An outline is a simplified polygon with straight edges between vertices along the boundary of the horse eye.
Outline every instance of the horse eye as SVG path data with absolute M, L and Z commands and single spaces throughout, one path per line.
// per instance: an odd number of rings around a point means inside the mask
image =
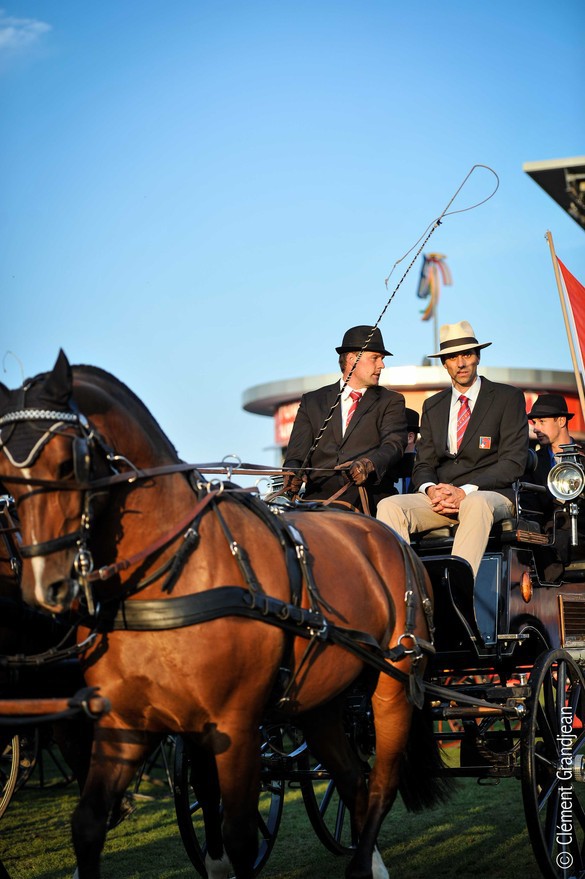
M 74 471 L 73 459 L 70 458 L 65 460 L 60 463 L 57 469 L 57 478 L 61 480 L 67 478 L 72 475 Z

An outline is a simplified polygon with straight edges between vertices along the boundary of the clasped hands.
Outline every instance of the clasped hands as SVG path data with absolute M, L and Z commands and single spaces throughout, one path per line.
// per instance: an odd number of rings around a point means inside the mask
M 460 505 L 466 494 L 461 488 L 448 484 L 439 483 L 428 488 L 426 493 L 429 498 L 433 510 L 438 513 L 449 516 L 458 514 Z

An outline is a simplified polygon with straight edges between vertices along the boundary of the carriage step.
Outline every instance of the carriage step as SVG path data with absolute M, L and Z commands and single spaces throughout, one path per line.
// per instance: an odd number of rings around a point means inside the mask
M 506 642 L 511 641 L 522 641 L 526 640 L 531 636 L 527 633 L 509 633 L 505 634 L 497 634 L 497 640 Z

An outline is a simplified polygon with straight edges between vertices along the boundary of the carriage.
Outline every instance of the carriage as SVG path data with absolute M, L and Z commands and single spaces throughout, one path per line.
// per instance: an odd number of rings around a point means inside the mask
M 76 587 L 81 584 L 81 656 L 88 683 L 102 682 L 113 709 L 106 722 L 97 723 L 92 770 L 73 823 L 80 879 L 99 876 L 98 858 L 108 813 L 96 823 L 96 798 L 110 806 L 122 795 L 135 769 L 169 731 L 177 737 L 176 789 L 179 826 L 191 858 L 203 876 L 229 876 L 223 852 L 228 851 L 237 879 L 255 876 L 268 856 L 277 831 L 286 783 L 297 781 L 321 839 L 334 850 L 352 851 L 346 876 L 384 875 L 375 847 L 378 830 L 398 790 L 414 810 L 443 797 L 450 775 L 520 779 L 530 839 L 544 877 L 585 877 L 585 811 L 583 807 L 585 683 L 580 662 L 585 647 L 584 568 L 577 557 L 558 584 L 544 581 L 540 557 L 551 541 L 519 497 L 517 518 L 501 524 L 491 538 L 474 587 L 468 564 L 450 554 L 452 534 L 424 534 L 412 551 L 382 524 L 354 512 L 263 502 L 230 480 L 206 480 L 202 468 L 180 462 L 154 420 L 128 389 L 103 372 L 80 367 L 72 378 L 67 364 L 59 361 L 53 372 L 28 386 L 29 398 L 6 396 L 1 424 L 4 447 L 16 438 L 29 458 L 26 470 L 0 457 L 0 478 L 20 497 L 26 540 L 20 552 L 34 563 L 22 586 L 49 610 L 69 609 Z M 582 465 L 570 451 L 552 483 L 578 542 L 576 519 L 584 482 Z M 436 759 L 438 738 L 459 743 L 459 765 L 447 769 Z M 148 699 L 135 705 L 118 669 L 139 676 Z M 334 790 L 340 796 L 339 819 L 330 831 L 324 816 Z M 330 781 L 323 808 L 317 800 L 315 781 Z M 267 812 L 258 815 L 258 792 L 261 786 L 269 793 Z M 136 656 L 136 644 L 157 673 L 147 676 Z M 342 838 L 344 806 L 354 837 Z M 139 443 L 145 434 L 157 454 L 149 457 Z M 49 498 L 59 496 L 61 515 L 56 517 Z M 193 822 L 201 809 L 205 828 Z

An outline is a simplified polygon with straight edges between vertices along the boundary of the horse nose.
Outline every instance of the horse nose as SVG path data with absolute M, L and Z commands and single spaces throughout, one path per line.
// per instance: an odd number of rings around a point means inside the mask
M 47 599 L 47 605 L 57 610 L 62 611 L 67 610 L 76 596 L 78 588 L 77 582 L 70 578 L 64 578 L 50 584 L 46 591 Z

